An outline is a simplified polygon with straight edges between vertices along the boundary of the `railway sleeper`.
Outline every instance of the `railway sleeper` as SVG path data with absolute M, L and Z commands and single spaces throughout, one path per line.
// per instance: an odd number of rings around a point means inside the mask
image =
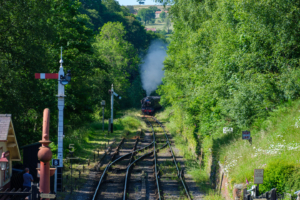
M 113 172 L 115 174 L 126 173 L 126 168 L 122 169 L 114 169 L 110 172 Z

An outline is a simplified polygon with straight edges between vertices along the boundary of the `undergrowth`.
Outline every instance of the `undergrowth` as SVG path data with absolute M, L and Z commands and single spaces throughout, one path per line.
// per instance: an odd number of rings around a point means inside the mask
M 146 124 L 138 116 L 139 110 L 129 110 L 124 112 L 119 113 L 119 117 L 114 120 L 114 132 L 108 134 L 108 120 L 105 120 L 104 127 L 104 133 L 102 130 L 102 121 L 103 120 L 99 119 L 93 123 L 87 124 L 79 129 L 74 130 L 70 131 L 65 134 L 64 143 L 64 187 L 66 188 L 66 192 L 70 192 L 71 184 L 73 184 L 73 188 L 78 189 L 82 187 L 88 179 L 89 169 L 91 169 L 98 160 L 98 149 L 100 158 L 104 152 L 104 148 L 106 148 L 115 141 L 119 143 L 123 137 L 127 138 L 131 138 L 136 136 L 137 132 L 139 133 L 140 129 L 146 129 Z M 75 149 L 74 156 L 80 158 L 72 161 L 73 175 L 73 181 L 70 181 L 71 170 L 70 169 L 70 162 L 66 158 L 70 156 L 69 153 L 69 144 L 74 144 Z M 57 145 L 53 142 L 50 146 L 53 153 L 53 158 L 56 158 L 57 149 Z M 81 178 L 79 178 L 79 169 L 82 169 L 83 164 L 85 167 L 85 172 L 81 174 Z M 64 199 L 65 193 L 61 193 L 58 195 L 58 199 Z M 90 160 L 90 166 L 87 166 L 88 160 Z M 67 175 L 70 179 L 66 180 Z M 96 158 L 94 163 L 94 154 Z
M 173 136 L 177 148 L 179 148 L 186 159 L 187 172 L 195 179 L 200 188 L 210 195 L 206 198 L 213 199 L 219 199 L 218 195 L 210 192 L 212 187 L 216 188 L 216 173 L 218 169 L 218 161 L 222 164 L 226 175 L 229 177 L 231 188 L 236 184 L 249 182 L 248 189 L 253 185 L 254 169 L 265 169 L 264 184 L 260 184 L 260 192 L 262 193 L 270 190 L 275 187 L 279 193 L 288 193 L 292 194 L 296 191 L 300 189 L 300 153 L 300 137 L 299 133 L 300 123 L 300 101 L 295 101 L 281 106 L 276 109 L 273 109 L 268 118 L 257 118 L 251 127 L 240 127 L 230 126 L 230 123 L 220 121 L 216 129 L 208 135 L 202 135 L 198 127 L 187 123 L 188 119 L 185 119 L 185 115 L 179 110 L 173 110 L 169 107 L 157 114 L 158 118 L 166 123 L 165 125 Z M 241 138 L 243 130 L 251 130 L 252 144 L 248 141 Z M 225 134 L 223 132 L 223 127 L 233 127 L 233 132 Z M 199 156 L 202 148 L 203 153 L 201 166 L 197 163 L 198 159 L 196 156 Z

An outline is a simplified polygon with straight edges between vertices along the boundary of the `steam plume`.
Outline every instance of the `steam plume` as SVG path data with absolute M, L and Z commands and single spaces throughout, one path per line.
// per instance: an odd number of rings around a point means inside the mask
M 148 96 L 155 90 L 156 90 L 158 85 L 162 84 L 162 79 L 164 76 L 163 66 L 163 62 L 167 54 L 166 53 L 166 44 L 159 40 L 156 40 L 152 42 L 145 57 L 143 61 L 144 62 L 141 67 L 141 73 L 142 85 Z

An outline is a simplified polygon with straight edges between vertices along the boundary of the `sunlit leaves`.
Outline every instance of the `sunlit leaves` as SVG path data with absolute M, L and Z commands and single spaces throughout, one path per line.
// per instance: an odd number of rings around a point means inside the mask
M 174 25 L 175 30 L 169 48 L 168 57 L 165 63 L 165 71 L 164 85 L 160 87 L 160 92 L 163 96 L 162 102 L 173 105 L 175 109 L 181 109 L 189 119 L 193 119 L 195 123 L 199 123 L 201 132 L 208 133 L 221 118 L 241 127 L 251 124 L 256 118 L 267 116 L 269 111 L 273 109 L 279 104 L 290 99 L 298 98 L 300 90 L 298 86 L 299 62 L 300 53 L 299 48 L 300 41 L 299 32 L 300 26 L 296 19 L 300 18 L 300 3 L 296 1 L 273 0 L 269 1 L 265 0 L 241 0 L 235 1 L 225 0 L 211 1 L 213 0 L 193 1 L 175 0 L 170 12 Z

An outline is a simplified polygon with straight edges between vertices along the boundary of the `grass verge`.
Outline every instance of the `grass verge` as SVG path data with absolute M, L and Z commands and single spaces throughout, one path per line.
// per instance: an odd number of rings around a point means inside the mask
M 104 153 L 104 148 L 111 144 L 115 139 L 116 143 L 120 142 L 123 137 L 128 138 L 135 136 L 138 130 L 146 128 L 146 124 L 138 117 L 139 110 L 129 110 L 119 113 L 119 117 L 114 120 L 114 133 L 107 134 L 108 125 L 108 121 L 106 119 L 104 126 L 104 133 L 102 130 L 102 122 L 96 121 L 81 128 L 73 131 L 71 131 L 65 134 L 64 143 L 64 154 L 65 158 L 69 157 L 69 144 L 74 144 L 75 149 L 74 156 L 75 157 L 81 158 L 76 160 L 72 160 L 72 166 L 73 172 L 71 181 L 71 177 L 70 160 L 64 159 L 64 171 L 63 175 L 64 181 L 64 187 L 65 191 L 58 193 L 58 199 L 64 199 L 71 193 L 71 186 L 75 192 L 83 187 L 88 180 L 89 176 L 90 170 Z M 50 144 L 55 158 L 57 150 L 57 146 L 54 144 Z M 90 165 L 88 167 L 88 161 L 90 161 Z M 85 169 L 83 173 L 83 165 Z M 98 149 L 99 151 L 99 158 L 98 155 Z M 96 159 L 94 161 L 94 155 Z
M 162 112 L 157 113 L 156 116 L 161 122 L 163 122 L 169 132 L 172 136 L 175 143 L 177 149 L 179 149 L 180 154 L 184 157 L 185 161 L 185 173 L 189 176 L 193 178 L 199 188 L 205 195 L 204 200 L 222 200 L 223 198 L 211 188 L 210 181 L 210 175 L 205 164 L 200 164 L 198 159 L 195 155 L 191 149 L 193 145 L 188 141 L 186 136 L 181 133 L 177 126 L 176 122 L 170 120 L 173 114 L 173 110 L 171 108 L 167 108 Z M 205 160 L 202 162 L 205 163 L 209 161 Z M 211 145 L 207 142 L 207 146 Z M 208 149 L 210 147 L 205 147 Z M 210 152 L 207 152 L 207 156 L 208 154 Z M 193 196 L 193 194 L 190 195 Z
M 234 132 L 225 134 L 223 132 L 223 127 L 227 126 L 226 123 L 220 122 L 218 128 L 209 135 L 202 136 L 195 126 L 182 123 L 185 115 L 180 111 L 167 108 L 163 112 L 156 114 L 159 119 L 166 122 L 166 126 L 175 139 L 176 146 L 181 150 L 185 158 L 192 162 L 187 162 L 187 172 L 192 175 L 202 189 L 207 191 L 208 197 L 212 199 L 217 198 L 218 195 L 211 191 L 211 186 L 215 187 L 216 178 L 211 174 L 217 172 L 218 162 L 221 163 L 233 189 L 233 184 L 246 183 L 246 178 L 249 182 L 248 189 L 253 185 L 254 169 L 265 169 L 264 184 L 260 184 L 260 193 L 265 192 L 270 190 L 275 187 L 279 193 L 288 193 L 293 195 L 295 191 L 300 190 L 300 136 L 299 132 L 300 124 L 300 101 L 295 101 L 278 107 L 270 112 L 270 116 L 266 119 L 257 119 L 251 127 L 233 127 Z M 241 136 L 243 130 L 251 130 L 252 144 L 246 140 L 242 140 Z M 202 165 L 197 164 L 197 158 L 200 148 L 203 149 Z

